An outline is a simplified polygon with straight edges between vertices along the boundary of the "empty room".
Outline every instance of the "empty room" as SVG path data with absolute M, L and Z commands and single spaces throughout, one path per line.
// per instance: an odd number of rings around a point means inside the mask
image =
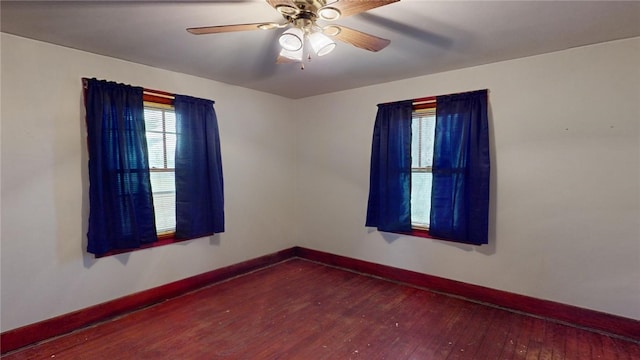
M 5 359 L 640 359 L 640 1 L 217 0 L 213 1 L 4 1 L 0 2 L 0 165 L 0 347 Z

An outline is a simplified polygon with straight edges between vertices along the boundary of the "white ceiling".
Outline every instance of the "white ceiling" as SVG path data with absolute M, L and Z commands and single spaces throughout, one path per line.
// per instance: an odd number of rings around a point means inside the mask
M 277 37 L 282 30 L 260 30 L 195 36 L 184 31 L 188 27 L 278 21 L 283 18 L 263 0 L 238 0 L 234 1 L 154 1 L 0 1 L 1 28 L 4 32 L 161 68 L 180 72 L 292 98 L 299 98 L 510 59 L 528 56 L 612 40 L 640 36 L 640 2 L 548 1 L 437 1 L 405 0 L 341 19 L 336 23 L 391 40 L 391 44 L 380 52 L 374 53 L 342 43 L 331 53 L 321 58 L 313 58 L 302 71 L 298 64 L 274 64 L 278 51 Z

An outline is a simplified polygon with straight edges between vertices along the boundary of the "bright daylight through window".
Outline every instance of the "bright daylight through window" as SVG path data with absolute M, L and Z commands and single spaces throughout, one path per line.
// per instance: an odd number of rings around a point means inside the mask
M 428 230 L 429 226 L 431 202 L 432 170 L 435 129 L 435 108 L 428 109 L 414 110 L 412 120 L 412 136 L 411 153 L 412 157 L 411 190 L 411 218 L 412 228 L 419 229 Z
M 145 104 L 144 114 L 149 161 L 151 185 L 153 194 L 156 228 L 158 235 L 172 234 L 175 230 L 176 218 L 175 203 L 176 199 L 175 184 L 175 159 L 176 137 L 176 120 L 173 108 L 166 106 L 153 104 L 153 108 Z

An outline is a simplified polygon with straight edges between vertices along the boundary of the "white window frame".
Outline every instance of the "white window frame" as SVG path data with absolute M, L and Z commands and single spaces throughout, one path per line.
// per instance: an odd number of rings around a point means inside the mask
M 414 192 L 412 187 L 411 203 L 412 209 L 412 217 L 411 221 L 412 229 L 417 230 L 422 230 L 429 231 L 429 223 L 417 222 L 413 215 L 415 207 L 424 206 L 430 206 L 430 202 L 420 201 L 414 198 Z M 413 121 L 418 121 L 416 120 L 427 118 L 434 123 L 434 129 L 435 127 L 435 116 L 436 110 L 434 106 L 433 108 L 414 110 L 412 113 L 412 130 L 413 128 Z M 421 166 L 423 159 L 418 159 L 417 162 L 420 166 L 414 167 L 414 159 L 412 159 L 412 166 L 411 170 L 412 180 L 412 185 L 413 187 L 413 173 L 432 173 L 432 163 L 428 163 L 428 165 Z M 415 139 L 415 136 L 418 136 L 417 140 L 418 146 L 424 146 L 426 140 L 421 138 L 423 133 L 419 130 L 418 134 L 412 134 L 412 154 L 414 153 L 413 148 Z M 416 152 L 421 156 L 422 152 L 420 149 Z M 430 144 L 433 146 L 434 139 L 432 137 Z M 435 137 L 435 130 L 432 136 Z
M 166 113 L 171 112 L 175 114 L 174 107 L 169 105 L 145 101 L 144 104 L 144 109 L 158 110 L 162 111 L 163 121 L 163 132 L 146 130 L 147 133 L 163 134 L 163 154 L 164 156 L 163 167 L 150 167 L 149 169 L 150 173 L 169 172 L 173 172 L 175 175 L 175 167 L 172 168 L 168 167 L 168 163 L 167 154 L 168 154 L 167 147 L 168 142 L 167 139 L 166 134 L 176 134 L 171 132 L 167 132 L 166 125 Z M 172 237 L 175 235 L 175 220 L 172 228 L 156 229 L 159 238 L 165 238 Z M 172 192 L 162 191 L 158 192 L 153 189 L 153 183 L 152 185 L 152 191 L 154 199 L 154 210 L 156 210 L 155 205 L 156 207 L 155 201 L 156 197 L 159 193 L 166 194 Z M 159 211 L 156 211 L 156 227 L 158 222 Z M 175 219 L 175 201 L 173 202 L 174 216 L 174 221 Z M 175 183 L 173 188 L 174 200 L 175 198 Z M 145 117 L 145 126 L 147 120 Z

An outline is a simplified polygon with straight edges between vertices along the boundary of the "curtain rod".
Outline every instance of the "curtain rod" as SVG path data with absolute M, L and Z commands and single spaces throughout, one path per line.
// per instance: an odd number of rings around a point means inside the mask
M 143 93 L 154 96 L 156 96 L 170 99 L 174 99 L 175 97 L 175 95 L 171 93 L 162 91 L 144 88 L 143 89 Z
M 436 103 L 436 98 L 437 97 L 434 96 L 430 97 L 425 97 L 421 98 L 411 99 L 408 101 L 412 101 L 412 105 L 414 106 L 425 105 L 435 105 Z M 394 101 L 392 102 L 388 102 L 377 104 L 380 105 L 386 105 L 396 103 L 401 101 Z M 405 101 L 407 100 L 402 100 Z
M 172 106 L 175 99 L 175 94 L 163 91 L 145 88 L 143 88 L 143 100 L 149 102 L 162 104 L 166 105 L 170 105 Z M 86 91 L 88 83 L 88 78 L 83 77 L 82 79 L 83 85 L 83 89 Z
M 430 103 L 436 102 L 436 98 L 435 96 L 431 96 L 429 97 L 424 97 L 420 98 L 412 99 L 412 103 L 415 105 L 419 104 Z
M 146 88 L 143 88 L 143 93 L 148 94 L 146 95 L 156 96 L 168 99 L 173 99 L 175 98 L 175 94 L 163 91 Z M 86 90 L 89 78 L 82 77 L 83 86 Z
M 419 105 L 432 103 L 436 103 L 436 100 L 437 96 L 428 96 L 429 97 L 425 97 L 410 99 L 408 100 L 412 101 L 413 105 Z M 472 92 L 484 90 L 489 90 L 487 89 L 483 89 L 479 90 L 469 91 L 454 93 L 439 95 L 438 96 L 448 96 L 455 95 Z M 380 105 L 393 104 L 391 103 L 400 102 L 398 101 L 391 101 L 393 102 L 389 102 L 378 104 Z
M 436 101 L 436 96 L 429 96 L 431 97 L 426 97 L 411 99 L 408 100 L 411 101 L 413 105 L 428 103 L 435 103 Z M 393 102 L 388 102 L 377 104 L 380 105 L 384 105 L 396 103 L 401 101 L 391 101 Z M 408 101 L 406 100 L 400 100 L 403 101 Z

